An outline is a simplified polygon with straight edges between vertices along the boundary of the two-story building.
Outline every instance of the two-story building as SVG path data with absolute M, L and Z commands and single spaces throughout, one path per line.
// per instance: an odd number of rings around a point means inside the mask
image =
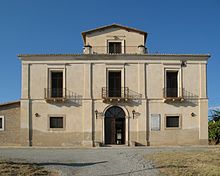
M 84 46 L 82 54 L 20 54 L 22 69 L 22 94 L 20 102 L 19 132 L 20 140 L 14 145 L 47 146 L 94 146 L 117 145 L 181 145 L 208 144 L 208 109 L 207 86 L 207 61 L 210 55 L 206 54 L 149 54 L 146 47 L 147 33 L 140 30 L 116 24 L 106 26 L 83 32 L 82 35 Z M 3 130 L 7 134 L 7 115 L 2 114 L 0 104 L 0 127 L 4 127 L 0 133 L 0 138 Z

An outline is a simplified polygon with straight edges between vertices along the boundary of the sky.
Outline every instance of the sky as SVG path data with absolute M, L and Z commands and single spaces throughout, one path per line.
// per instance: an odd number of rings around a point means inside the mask
M 220 0 L 121 0 L 79 0 L 0 0 L 0 99 L 0 103 L 12 101 L 20 99 L 21 93 L 21 64 L 17 56 L 19 54 L 68 53 L 82 53 L 83 46 L 81 32 L 108 24 L 116 23 L 136 28 L 148 32 L 147 47 L 150 53 L 165 53 L 188 54 L 211 54 L 211 58 L 208 62 L 208 88 L 209 106 L 211 110 L 214 107 L 220 107 L 220 15 Z

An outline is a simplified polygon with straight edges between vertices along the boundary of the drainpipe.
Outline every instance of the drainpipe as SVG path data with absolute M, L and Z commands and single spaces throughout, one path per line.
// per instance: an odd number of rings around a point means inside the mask
M 29 146 L 32 146 L 32 134 L 33 136 L 32 132 L 33 134 L 32 129 L 33 126 L 32 121 L 32 101 L 30 99 L 30 66 L 32 65 L 28 64 L 28 115 L 29 121 L 28 119 L 29 123 L 29 127 L 28 132 L 29 130 L 28 134 Z
M 92 146 L 95 147 L 96 147 L 95 142 L 95 120 L 96 120 L 94 112 L 94 103 L 92 100 Z
M 147 121 L 146 119 L 147 123 L 146 121 L 147 125 L 147 137 L 146 135 L 147 139 L 147 146 L 150 146 L 150 123 L 149 122 L 150 118 L 149 109 L 149 104 L 147 99 L 146 101 L 146 109 Z
M 128 146 L 131 146 L 130 135 L 130 114 L 128 117 Z

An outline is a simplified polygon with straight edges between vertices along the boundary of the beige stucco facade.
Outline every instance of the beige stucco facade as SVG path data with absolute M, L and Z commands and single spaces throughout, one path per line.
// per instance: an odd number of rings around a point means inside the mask
M 21 136 L 20 144 L 25 146 L 29 145 L 38 146 L 99 146 L 105 144 L 106 126 L 105 120 L 108 109 L 114 106 L 120 107 L 123 111 L 125 115 L 124 126 L 125 145 L 180 145 L 207 144 L 208 140 L 208 119 L 207 74 L 207 61 L 210 55 L 170 54 L 151 54 L 147 53 L 144 46 L 147 34 L 139 30 L 118 25 L 112 25 L 82 33 L 85 46 L 83 54 L 64 54 L 18 55 L 21 61 L 22 71 L 22 91 L 20 115 L 20 132 Z M 109 72 L 120 72 L 120 83 L 121 87 L 126 88 L 127 94 L 116 98 L 108 96 L 103 90 L 109 88 Z M 53 98 L 47 96 L 47 90 L 51 89 L 51 72 L 62 72 L 62 77 L 63 95 L 61 99 Z M 164 91 L 166 87 L 166 71 L 177 72 L 178 95 L 174 98 L 164 96 Z M 50 128 L 50 117 L 63 117 L 63 128 Z M 119 43 L 122 48 L 121 53 L 109 53 L 109 42 L 113 42 Z M 171 128 L 167 126 L 167 117 L 173 116 L 178 117 L 178 127 Z M 157 129 L 151 129 L 156 123 Z M 152 117 L 157 117 L 155 122 Z

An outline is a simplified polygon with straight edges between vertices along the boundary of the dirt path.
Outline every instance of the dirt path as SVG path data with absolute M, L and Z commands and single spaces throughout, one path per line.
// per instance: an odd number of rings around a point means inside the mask
M 59 175 L 65 176 L 68 175 L 73 175 L 84 176 L 88 175 L 93 176 L 124 176 L 128 175 L 133 176 L 145 176 L 149 175 L 152 176 L 160 174 L 158 169 L 149 158 L 145 156 L 158 153 L 176 151 L 206 151 L 208 147 L 195 147 L 142 147 L 130 148 L 126 147 L 118 148 L 100 148 L 80 149 L 76 149 L 40 148 L 21 148 L 17 149 L 13 148 L 0 148 L 0 160 L 6 160 L 15 162 L 36 163 L 40 166 L 45 167 L 46 169 L 58 171 Z

